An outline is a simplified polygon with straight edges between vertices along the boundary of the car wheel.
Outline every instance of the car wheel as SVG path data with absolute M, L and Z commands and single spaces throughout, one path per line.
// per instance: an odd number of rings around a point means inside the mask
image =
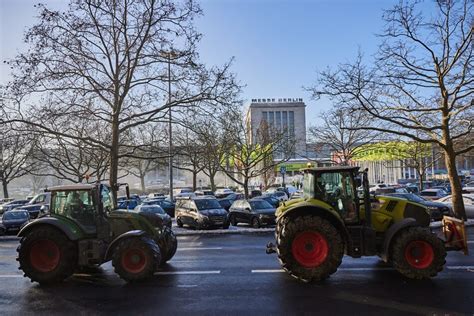
M 237 226 L 238 224 L 238 222 L 236 216 L 233 214 L 231 214 L 230 218 L 230 222 L 232 226 Z
M 180 218 L 178 218 L 180 217 L 176 218 L 176 223 L 178 227 L 182 228 L 183 226 L 183 224 Z
M 255 218 L 252 218 L 251 225 L 254 228 L 260 228 L 261 226 L 261 224 L 258 218 L 257 217 L 253 217 Z

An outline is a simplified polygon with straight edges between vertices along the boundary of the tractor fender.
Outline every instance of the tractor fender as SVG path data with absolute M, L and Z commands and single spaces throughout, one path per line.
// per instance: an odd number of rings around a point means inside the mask
M 111 260 L 114 249 L 118 243 L 122 240 L 127 239 L 125 238 L 139 237 L 147 235 L 145 231 L 141 230 L 133 230 L 124 233 L 116 237 L 108 246 L 105 255 L 105 261 L 103 262 Z
M 35 220 L 29 223 L 22 227 L 17 236 L 19 237 L 23 237 L 27 234 L 33 229 L 40 226 L 52 226 L 56 228 L 67 236 L 71 241 L 75 241 L 81 238 L 82 233 L 78 227 L 73 227 L 64 223 L 64 222 L 54 217 L 43 217 Z
M 398 233 L 403 230 L 409 227 L 420 226 L 416 219 L 412 218 L 405 218 L 398 222 L 397 222 L 391 226 L 389 228 L 385 234 L 385 236 L 383 244 L 382 252 L 380 256 L 383 261 L 388 262 L 389 256 L 389 252 L 392 242 Z
M 309 214 L 313 214 L 321 217 L 327 220 L 332 223 L 341 234 L 346 243 L 349 239 L 349 234 L 345 225 L 343 221 L 337 212 L 331 208 L 327 208 L 322 206 L 316 206 L 310 203 L 299 203 L 289 208 L 282 213 L 278 215 L 277 221 L 280 221 L 282 218 L 290 216 L 297 216 Z M 320 202 L 324 205 L 325 203 Z

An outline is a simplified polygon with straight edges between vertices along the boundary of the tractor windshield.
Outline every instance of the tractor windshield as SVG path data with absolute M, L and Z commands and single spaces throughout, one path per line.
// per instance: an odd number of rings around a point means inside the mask
M 303 187 L 303 196 L 305 199 L 308 198 L 313 198 L 315 193 L 314 188 L 315 190 L 315 184 L 314 180 L 315 178 L 314 174 L 310 173 L 306 173 L 304 174 Z

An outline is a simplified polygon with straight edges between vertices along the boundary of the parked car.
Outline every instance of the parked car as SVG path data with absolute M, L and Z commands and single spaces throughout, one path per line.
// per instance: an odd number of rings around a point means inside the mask
M 370 185 L 369 190 L 370 193 L 374 193 L 379 189 L 383 189 L 388 187 L 389 186 L 383 183 L 378 183 L 376 184 Z
M 446 191 L 441 189 L 427 189 L 422 191 L 421 190 L 420 196 L 428 200 L 437 200 L 444 197 L 448 195 Z
M 474 217 L 474 194 L 463 194 L 463 200 L 465 208 L 466 214 L 466 215 L 469 219 L 473 219 Z M 444 197 L 437 201 L 441 203 L 442 203 L 449 207 L 450 207 L 451 211 L 453 207 L 452 201 L 452 197 L 451 195 Z
M 17 211 L 13 210 L 11 211 L 5 212 L 2 216 L 0 225 L 5 234 L 7 234 L 10 232 L 15 232 L 19 231 L 22 226 L 30 220 L 30 215 L 28 211 L 21 210 Z
M 128 199 L 123 200 L 123 198 L 121 201 L 117 201 L 117 205 L 119 209 L 125 209 L 132 210 L 140 204 L 138 199 Z
M 37 218 L 40 213 L 41 207 L 44 205 L 49 205 L 50 203 L 51 196 L 50 192 L 45 192 L 36 195 L 27 203 L 23 205 L 15 207 L 13 210 L 24 210 L 28 211 L 31 219 L 33 219 Z
M 214 192 L 211 190 L 198 190 L 194 192 L 196 196 L 214 196 Z
M 275 197 L 270 194 L 264 194 L 258 198 L 266 201 L 275 208 L 279 207 L 280 201 L 279 199 Z
M 0 205 L 3 204 L 14 201 L 14 199 L 12 198 L 0 198 Z
M 151 198 L 165 198 L 164 194 L 160 193 L 151 193 L 146 197 Z
M 275 225 L 275 208 L 265 200 L 257 198 L 254 199 L 246 200 L 238 200 L 233 203 L 230 209 L 229 214 L 229 218 L 230 222 L 233 226 L 237 226 L 239 222 L 240 223 L 246 223 L 250 224 L 253 228 L 258 228 L 264 225 Z
M 226 188 L 222 188 L 224 189 L 217 189 L 214 193 L 215 197 L 218 198 L 224 198 L 235 192 L 230 189 Z
M 139 212 L 150 213 L 154 214 L 159 217 L 160 217 L 163 222 L 163 225 L 167 226 L 171 229 L 172 223 L 171 216 L 168 215 L 161 206 L 157 205 L 138 205 L 134 210 L 134 212 L 141 213 Z
M 272 196 L 276 198 L 281 202 L 282 201 L 286 201 L 288 200 L 288 196 L 285 192 L 281 191 L 275 191 L 272 193 L 268 193 Z
M 262 196 L 262 194 L 261 190 L 257 190 L 258 189 L 254 190 L 251 190 L 250 194 L 249 192 L 250 198 L 254 198 L 257 197 Z
M 218 199 L 218 201 L 222 208 L 223 208 L 227 211 L 229 211 L 230 208 L 233 202 L 232 200 L 225 198 L 221 199 Z
M 405 188 L 409 194 L 410 193 L 419 194 L 420 191 L 419 190 L 418 186 L 414 185 L 409 185 L 405 186 Z
M 438 221 L 442 219 L 444 215 L 451 216 L 451 211 L 449 207 L 442 203 L 428 200 L 424 199 L 424 198 L 412 193 L 392 193 L 387 195 L 401 198 L 417 203 L 421 204 L 427 207 L 430 213 L 432 220 Z
M 170 217 L 174 217 L 175 215 L 175 203 L 167 199 L 147 199 L 141 204 L 144 205 L 157 205 L 161 207 Z
M 450 194 L 451 193 L 451 189 L 450 186 L 442 185 L 436 185 L 438 186 L 433 186 L 432 189 L 440 189 L 446 191 L 447 194 Z
M 184 224 L 199 229 L 204 229 L 216 227 L 221 227 L 225 229 L 229 227 L 228 215 L 226 210 L 220 205 L 217 199 L 210 197 L 192 197 L 190 198 L 177 200 L 175 210 L 176 222 L 179 227 L 183 227 Z
M 28 200 L 13 200 L 15 201 L 8 202 L 4 204 L 0 205 L 0 214 L 2 214 L 11 210 L 19 206 L 21 206 L 26 204 L 30 201 Z
M 466 183 L 464 187 L 463 186 L 463 190 L 470 193 L 474 193 L 474 181 Z

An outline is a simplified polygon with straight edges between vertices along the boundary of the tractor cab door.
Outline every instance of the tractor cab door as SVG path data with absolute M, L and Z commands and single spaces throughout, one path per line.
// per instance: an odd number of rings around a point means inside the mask
M 91 190 L 66 190 L 62 191 L 56 191 L 52 193 L 51 213 L 65 217 L 75 222 L 86 234 L 91 235 L 96 234 L 96 224 L 95 220 L 96 214 L 95 200 Z
M 358 206 L 357 202 L 356 188 L 352 174 L 349 172 L 333 172 L 331 173 L 323 173 L 318 177 L 316 185 L 316 191 L 320 190 L 324 192 L 323 200 L 325 200 L 333 207 L 337 210 L 346 223 L 354 223 L 358 222 Z

